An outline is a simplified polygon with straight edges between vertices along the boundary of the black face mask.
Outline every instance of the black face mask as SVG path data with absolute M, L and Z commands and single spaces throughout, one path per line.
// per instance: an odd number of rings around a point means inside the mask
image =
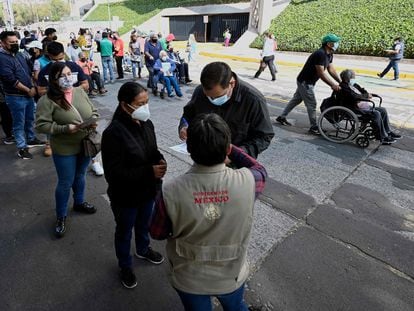
M 19 50 L 19 44 L 11 44 L 10 47 L 10 52 L 14 54 L 16 54 Z
M 57 40 L 57 36 L 55 34 L 52 38 L 53 41 L 56 41 Z
M 35 53 L 34 49 L 29 49 L 28 53 L 33 57 L 37 56 L 36 55 L 36 51 Z
M 154 43 L 157 43 L 158 39 L 152 39 L 150 40 Z

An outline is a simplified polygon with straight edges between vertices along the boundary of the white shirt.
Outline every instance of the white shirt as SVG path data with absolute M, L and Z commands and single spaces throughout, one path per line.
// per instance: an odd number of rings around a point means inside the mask
M 265 42 L 264 43 L 262 55 L 264 57 L 270 56 L 274 55 L 275 49 L 275 40 L 270 38 L 266 38 Z

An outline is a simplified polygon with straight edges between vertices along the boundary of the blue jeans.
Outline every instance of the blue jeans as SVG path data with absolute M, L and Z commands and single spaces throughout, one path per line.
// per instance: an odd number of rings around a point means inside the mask
M 150 242 L 149 237 L 149 225 L 153 210 L 154 205 L 154 201 L 150 200 L 144 204 L 144 206 L 136 208 L 127 207 L 111 206 L 115 219 L 116 224 L 115 235 L 115 249 L 118 260 L 118 264 L 120 268 L 128 268 L 132 266 L 132 257 L 130 254 L 130 250 L 133 228 L 135 232 L 135 238 L 136 252 L 140 255 L 144 255 L 147 253 Z
M 177 79 L 173 76 L 168 77 L 164 76 L 162 76 L 162 81 L 164 82 L 165 86 L 167 89 L 168 96 L 172 95 L 172 91 L 171 87 L 172 85 L 174 89 L 177 96 L 181 97 L 182 95 L 182 93 L 179 86 L 177 82 Z
M 79 154 L 75 155 L 66 156 L 53 153 L 53 158 L 58 178 L 58 183 L 55 190 L 56 210 L 56 214 L 58 218 L 67 217 L 68 203 L 71 187 L 73 191 L 74 204 L 82 204 L 84 200 L 86 172 L 88 166 L 90 162 L 90 158 Z
M 137 73 L 138 71 L 138 76 L 141 76 L 141 63 L 139 62 L 131 61 L 132 70 L 133 78 L 136 78 L 137 77 Z
M 394 72 L 394 79 L 399 79 L 399 66 L 398 66 L 400 59 L 396 60 L 390 60 L 389 64 L 387 66 L 380 75 L 382 77 L 386 75 L 391 68 L 393 68 Z
M 212 311 L 211 295 L 200 295 L 187 293 L 180 291 L 176 289 L 177 292 L 183 304 L 186 311 Z M 220 295 L 215 295 L 221 304 L 224 311 L 248 311 L 248 308 L 246 304 L 243 299 L 244 289 L 244 283 L 240 288 L 231 293 Z
M 34 131 L 35 105 L 33 98 L 28 97 L 7 95 L 6 94 L 5 99 L 10 111 L 12 116 L 13 132 L 15 138 L 17 149 L 27 148 L 27 141 L 31 141 L 35 138 Z
M 101 57 L 102 59 L 103 73 L 104 81 L 108 81 L 108 77 L 107 72 L 109 69 L 109 76 L 111 81 L 114 80 L 114 76 L 113 61 L 113 57 L 111 56 L 103 56 Z

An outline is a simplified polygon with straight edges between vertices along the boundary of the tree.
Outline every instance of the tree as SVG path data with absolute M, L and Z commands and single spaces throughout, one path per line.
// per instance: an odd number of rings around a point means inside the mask
M 59 21 L 62 17 L 70 14 L 70 8 L 68 4 L 68 3 L 63 0 L 50 0 L 49 3 L 50 12 L 50 16 L 51 20 L 55 21 Z
M 31 10 L 29 6 L 25 4 L 15 4 L 13 7 L 15 22 L 16 25 L 26 25 L 34 22 L 34 17 Z

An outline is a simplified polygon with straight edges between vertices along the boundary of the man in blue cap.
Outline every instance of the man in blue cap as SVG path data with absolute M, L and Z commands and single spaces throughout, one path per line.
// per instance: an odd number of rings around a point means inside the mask
M 303 100 L 307 109 L 310 125 L 309 133 L 317 135 L 320 134 L 318 128 L 316 118 L 316 108 L 317 104 L 314 91 L 314 87 L 317 81 L 321 79 L 335 91 L 339 91 L 339 84 L 341 80 L 332 63 L 333 59 L 333 53 L 338 49 L 340 38 L 334 34 L 328 34 L 322 38 L 322 44 L 321 48 L 311 54 L 307 60 L 303 68 L 297 78 L 297 88 L 295 93 L 285 108 L 281 115 L 276 118 L 276 121 L 284 125 L 291 125 L 286 119 L 286 117 L 293 108 L 300 104 Z

